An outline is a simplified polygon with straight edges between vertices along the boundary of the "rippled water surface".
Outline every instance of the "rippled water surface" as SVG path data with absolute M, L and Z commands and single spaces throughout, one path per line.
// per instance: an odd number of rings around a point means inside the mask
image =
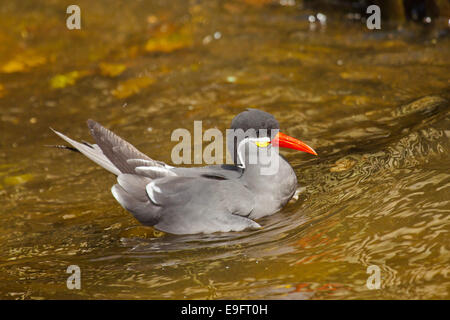
M 380 31 L 368 31 L 362 23 L 348 20 L 343 13 L 326 12 L 326 24 L 308 22 L 309 15 L 318 13 L 307 8 L 268 4 L 264 1 L 80 1 L 83 29 L 70 31 L 65 28 L 65 1 L 6 1 L 0 7 L 0 299 L 32 298 L 210 299 L 380 299 L 448 299 L 450 291 L 450 231 L 449 92 L 450 43 L 447 22 L 437 21 L 430 25 L 408 24 L 400 29 L 386 24 Z M 62 142 L 49 130 L 50 126 L 77 139 L 91 141 L 84 121 L 91 118 L 114 130 L 151 157 L 171 164 L 171 132 L 177 128 L 193 129 L 193 120 L 203 120 L 203 128 L 226 129 L 234 115 L 248 107 L 258 107 L 275 115 L 286 133 L 307 142 L 319 152 L 319 158 L 296 152 L 285 152 L 299 179 L 299 197 L 277 214 L 259 221 L 263 230 L 224 234 L 173 236 L 143 227 L 113 199 L 110 190 L 116 178 L 79 154 L 43 147 Z M 82 290 L 68 290 L 66 267 L 73 264 L 81 267 Z M 369 290 L 366 285 L 369 265 L 377 265 L 381 271 L 381 289 Z

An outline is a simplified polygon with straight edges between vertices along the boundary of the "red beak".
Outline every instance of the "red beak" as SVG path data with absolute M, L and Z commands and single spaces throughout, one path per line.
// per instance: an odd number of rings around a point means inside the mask
M 317 156 L 317 154 L 314 149 L 309 146 L 303 142 L 280 132 L 278 132 L 274 139 L 271 141 L 272 145 L 281 147 L 286 148 L 293 149 L 309 153 Z

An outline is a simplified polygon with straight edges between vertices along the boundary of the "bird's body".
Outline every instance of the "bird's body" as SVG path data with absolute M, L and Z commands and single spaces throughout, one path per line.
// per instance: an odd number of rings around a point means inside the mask
M 258 161 L 251 162 L 253 142 L 269 151 L 272 147 L 268 141 L 273 142 L 274 132 L 261 137 L 253 134 L 237 138 L 237 147 L 230 150 L 234 151 L 233 160 L 239 165 L 219 165 L 189 168 L 170 166 L 162 162 L 151 159 L 124 140 L 94 121 L 88 120 L 88 126 L 97 144 L 79 143 L 56 131 L 59 136 L 89 158 L 117 176 L 117 183 L 110 189 L 117 201 L 144 225 L 153 226 L 162 231 L 175 234 L 186 234 L 240 231 L 248 228 L 255 229 L 261 226 L 253 220 L 278 212 L 288 202 L 295 192 L 297 185 L 297 179 L 294 171 L 287 161 L 276 152 L 266 152 L 255 154 Z M 245 130 L 253 122 L 253 128 L 278 131 L 278 123 L 270 114 L 257 110 L 251 109 L 238 115 L 233 121 L 232 128 Z M 263 173 L 268 163 L 276 163 L 276 171 Z M 316 154 L 314 150 L 303 144 L 300 150 Z

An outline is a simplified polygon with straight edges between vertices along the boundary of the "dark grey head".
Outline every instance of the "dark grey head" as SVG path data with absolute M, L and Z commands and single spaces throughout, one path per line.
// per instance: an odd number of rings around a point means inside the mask
M 227 135 L 227 142 L 229 151 L 233 158 L 233 162 L 237 165 L 237 148 L 240 142 L 246 137 L 257 138 L 268 137 L 272 140 L 279 131 L 279 124 L 272 114 L 256 109 L 248 109 L 245 111 L 240 113 L 232 119 L 230 130 Z
M 268 134 L 267 136 L 271 136 L 272 130 L 278 130 L 280 129 L 278 121 L 269 113 L 256 109 L 247 109 L 246 111 L 242 112 L 233 118 L 231 125 L 231 129 L 235 130 L 238 129 L 242 129 L 244 132 L 250 129 L 255 129 L 257 134 L 263 130 L 259 129 L 266 129 Z

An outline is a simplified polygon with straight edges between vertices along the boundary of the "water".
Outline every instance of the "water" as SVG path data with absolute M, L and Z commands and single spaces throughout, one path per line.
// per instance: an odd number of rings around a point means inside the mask
M 308 16 L 317 12 L 305 8 L 265 5 L 257 1 L 211 2 L 185 2 L 78 1 L 82 14 L 82 30 L 68 31 L 65 26 L 65 3 L 58 1 L 1 3 L 0 9 L 0 204 L 0 299 L 82 298 L 155 299 L 392 299 L 448 299 L 450 290 L 449 203 L 449 62 L 450 44 L 447 25 L 441 20 L 427 27 L 410 23 L 398 30 L 390 24 L 376 32 L 368 31 L 362 24 L 346 19 L 344 13 L 327 12 L 327 25 L 308 23 Z M 284 153 L 299 177 L 299 197 L 277 214 L 259 221 L 263 230 L 224 234 L 173 236 L 139 226 L 132 216 L 120 207 L 109 193 L 115 177 L 78 154 L 43 147 L 62 142 L 49 130 L 50 126 L 77 139 L 91 140 L 84 122 L 90 117 L 115 131 L 153 158 L 170 163 L 172 131 L 177 128 L 193 129 L 193 120 L 203 120 L 203 128 L 226 129 L 234 115 L 248 107 L 257 107 L 274 114 L 287 134 L 302 139 L 318 151 L 319 157 L 288 151 Z M 67 290 L 67 266 L 78 265 L 81 269 L 82 290 Z M 370 264 L 381 268 L 381 289 L 369 290 L 366 284 Z

